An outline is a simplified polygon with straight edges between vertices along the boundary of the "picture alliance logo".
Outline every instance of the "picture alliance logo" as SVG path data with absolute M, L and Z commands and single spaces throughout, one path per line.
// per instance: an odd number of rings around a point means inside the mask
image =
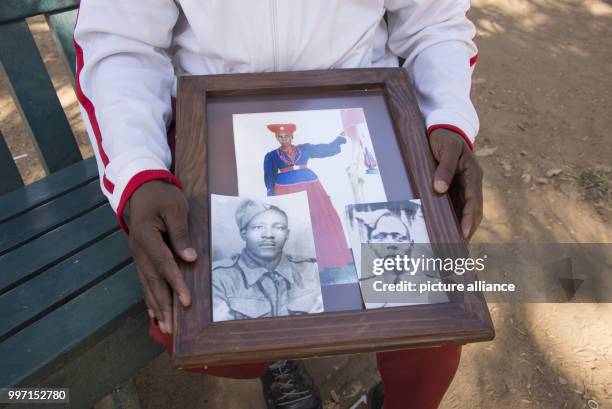
M 444 272 L 449 273 L 453 273 L 460 276 L 468 272 L 482 272 L 485 268 L 485 263 L 487 255 L 477 258 L 465 257 L 467 258 L 451 258 L 429 257 L 422 255 L 418 257 L 413 257 L 405 254 L 400 256 L 399 254 L 392 257 L 378 258 L 373 259 L 372 272 L 374 275 L 379 276 L 387 272 L 395 272 L 408 273 L 414 276 L 417 272 L 424 273 L 439 273 Z

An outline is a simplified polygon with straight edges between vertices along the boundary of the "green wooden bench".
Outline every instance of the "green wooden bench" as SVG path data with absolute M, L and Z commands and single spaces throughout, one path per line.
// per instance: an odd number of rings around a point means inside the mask
M 70 387 L 71 408 L 89 407 L 127 380 L 162 351 L 147 335 L 147 319 L 141 290 L 124 235 L 118 228 L 114 215 L 100 190 L 97 169 L 93 159 L 83 159 L 25 19 L 37 15 L 45 16 L 68 68 L 74 75 L 75 59 L 72 38 L 78 0 L 0 0 L 0 61 L 17 105 L 31 133 L 48 176 L 25 187 L 3 137 L 0 139 L 0 387 Z

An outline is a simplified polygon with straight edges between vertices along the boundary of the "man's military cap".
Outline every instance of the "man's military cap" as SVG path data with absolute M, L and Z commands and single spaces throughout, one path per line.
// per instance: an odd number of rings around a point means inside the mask
M 236 222 L 240 230 L 246 228 L 250 221 L 256 216 L 268 210 L 272 209 L 277 210 L 283 213 L 279 208 L 275 206 L 250 199 L 247 199 L 241 203 L 236 210 L 235 215 Z

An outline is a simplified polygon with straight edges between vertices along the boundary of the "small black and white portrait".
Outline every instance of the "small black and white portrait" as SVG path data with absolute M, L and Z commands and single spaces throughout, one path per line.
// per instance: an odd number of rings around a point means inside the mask
M 410 200 L 397 202 L 358 204 L 347 206 L 347 217 L 351 232 L 351 239 L 356 265 L 361 266 L 361 252 L 362 246 L 367 244 L 377 258 L 389 258 L 398 255 L 405 255 L 410 256 L 415 243 L 420 244 L 429 243 L 426 227 L 421 207 L 420 200 Z M 360 274 L 361 279 L 364 274 Z
M 213 321 L 220 321 L 307 314 L 324 312 L 322 297 L 306 194 L 302 192 L 294 194 L 268 198 L 264 201 L 247 198 L 213 195 L 211 199 L 212 239 L 212 275 Z
M 431 251 L 420 200 L 381 203 L 358 204 L 347 207 L 347 217 L 351 231 L 351 239 L 357 266 L 364 303 L 367 309 L 447 301 L 446 297 L 441 295 L 441 301 L 432 299 L 428 294 L 408 293 L 393 293 L 374 291 L 384 284 L 398 285 L 403 282 L 412 282 L 418 285 L 421 281 L 436 279 L 413 269 L 410 262 L 398 269 L 386 269 L 378 274 L 374 273 L 372 268 L 374 259 L 383 260 L 400 258 L 404 260 L 429 255 Z

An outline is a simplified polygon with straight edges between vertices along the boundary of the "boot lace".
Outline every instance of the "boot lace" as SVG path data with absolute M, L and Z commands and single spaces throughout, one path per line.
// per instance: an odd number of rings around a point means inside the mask
M 300 390 L 295 383 L 296 381 L 294 374 L 285 360 L 271 367 L 274 381 L 274 389 L 277 394 L 278 392 L 278 405 L 289 405 L 309 398 L 311 394 L 310 390 Z

